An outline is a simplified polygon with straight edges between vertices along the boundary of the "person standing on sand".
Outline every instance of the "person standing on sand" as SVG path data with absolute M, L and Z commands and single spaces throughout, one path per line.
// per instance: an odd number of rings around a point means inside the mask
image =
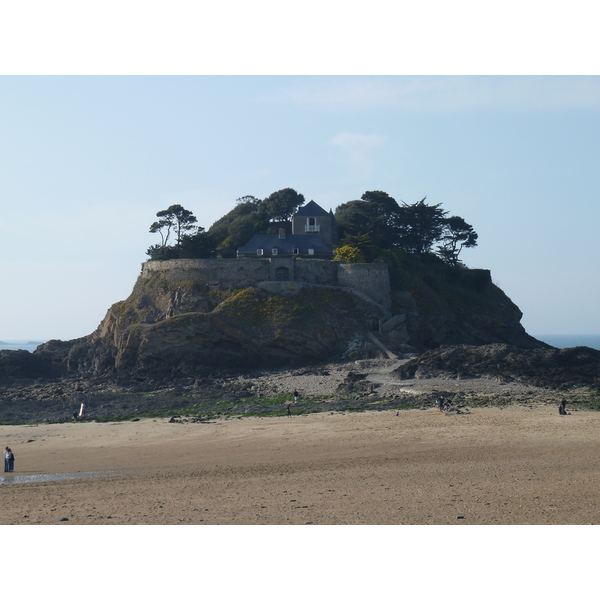
M 291 405 L 289 404 L 287 404 L 287 416 L 290 417 L 291 417 Z
M 566 401 L 564 398 L 561 402 L 561 403 L 559 406 L 559 415 L 569 415 L 572 413 L 567 412 L 566 409 Z
M 14 470 L 14 455 L 11 449 L 7 446 L 5 449 L 4 455 L 5 461 L 5 472 L 13 472 Z
M 297 391 L 295 390 L 293 394 L 294 399 L 294 403 L 297 403 L 299 395 Z

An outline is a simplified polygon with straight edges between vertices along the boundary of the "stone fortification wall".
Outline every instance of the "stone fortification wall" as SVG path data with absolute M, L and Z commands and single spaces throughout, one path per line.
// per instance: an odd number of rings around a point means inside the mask
M 338 285 L 353 288 L 368 295 L 376 301 L 380 305 L 389 310 L 391 307 L 391 292 L 388 267 L 385 263 L 372 263 L 368 264 L 364 263 L 355 264 L 347 263 L 338 263 Z
M 337 285 L 338 281 L 337 276 L 339 263 L 331 260 L 307 259 L 299 259 L 295 261 L 295 270 L 294 281 L 324 285 Z
M 167 280 L 175 282 L 186 281 L 191 281 L 212 286 L 217 285 L 221 287 L 244 287 L 253 285 L 258 282 L 271 279 L 271 264 L 269 259 L 254 259 L 250 260 L 236 259 L 178 259 L 165 261 L 149 261 L 143 264 L 141 277 L 143 279 L 158 275 Z
M 163 261 L 149 261 L 143 264 L 141 278 L 146 279 L 157 275 L 169 281 L 191 281 L 213 287 L 247 287 L 261 282 L 276 281 L 284 276 L 286 281 L 294 281 L 322 285 L 336 285 L 353 288 L 367 295 L 388 310 L 391 306 L 389 275 L 387 265 L 382 263 L 364 264 L 352 264 L 318 259 L 264 258 L 262 259 L 182 259 Z

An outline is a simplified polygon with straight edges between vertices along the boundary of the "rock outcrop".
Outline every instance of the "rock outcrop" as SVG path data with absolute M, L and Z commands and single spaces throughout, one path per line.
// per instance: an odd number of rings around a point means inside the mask
M 5 359 L 0 364 L 0 377 L 44 377 L 61 375 L 126 377 L 147 376 L 167 378 L 185 376 L 200 377 L 214 369 L 266 369 L 332 362 L 340 360 L 373 358 L 420 352 L 446 344 L 476 344 L 505 343 L 524 348 L 548 347 L 527 334 L 520 323 L 521 312 L 491 280 L 488 272 L 417 263 L 410 271 L 395 271 L 391 298 L 382 304 L 362 292 L 346 287 L 295 282 L 272 282 L 240 288 L 208 285 L 195 281 L 169 280 L 159 274 L 139 278 L 129 298 L 112 306 L 95 332 L 85 337 L 69 341 L 53 340 L 38 347 L 30 359 Z
M 154 376 L 198 376 L 212 368 L 275 368 L 283 366 L 327 362 L 351 355 L 356 336 L 365 336 L 373 325 L 386 317 L 387 311 L 373 302 L 342 288 L 301 284 L 295 284 L 275 293 L 256 287 L 242 289 L 208 291 L 188 282 L 168 283 L 154 278 L 138 282 L 132 294 L 126 301 L 113 305 L 96 331 L 89 336 L 70 342 L 68 349 L 52 341 L 39 347 L 34 354 L 64 365 L 68 372 L 90 375 L 150 373 Z
M 435 349 L 410 360 L 391 373 L 391 378 L 398 380 L 417 378 L 423 379 L 440 377 L 453 378 L 463 378 L 492 377 L 544 388 L 559 389 L 581 386 L 600 391 L 600 351 L 585 347 L 561 349 L 547 348 L 526 349 L 504 344 L 491 344 L 480 346 L 460 345 Z

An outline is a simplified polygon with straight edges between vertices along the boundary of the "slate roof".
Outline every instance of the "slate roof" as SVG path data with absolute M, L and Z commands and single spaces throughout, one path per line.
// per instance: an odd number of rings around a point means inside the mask
M 256 250 L 262 247 L 265 255 L 272 255 L 272 248 L 277 248 L 280 254 L 293 254 L 294 248 L 298 248 L 301 255 L 308 255 L 308 249 L 314 249 L 315 254 L 333 254 L 332 250 L 319 236 L 299 235 L 287 235 L 285 239 L 281 239 L 276 235 L 263 235 L 254 235 L 246 245 L 238 249 L 238 254 L 249 254 L 256 255 Z
M 303 216 L 310 217 L 323 216 L 327 216 L 331 213 L 329 213 L 312 200 L 305 205 L 299 208 L 293 216 Z

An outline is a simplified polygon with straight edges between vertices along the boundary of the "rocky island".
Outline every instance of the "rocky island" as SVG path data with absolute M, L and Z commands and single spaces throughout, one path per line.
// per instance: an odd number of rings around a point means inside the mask
M 306 411 L 366 406 L 394 407 L 432 402 L 428 395 L 443 392 L 438 384 L 419 397 L 393 382 L 432 379 L 484 378 L 552 390 L 575 387 L 599 391 L 600 352 L 589 349 L 558 351 L 527 334 L 520 322 L 523 313 L 492 281 L 490 271 L 469 269 L 458 262 L 427 253 L 388 252 L 367 263 L 364 254 L 357 263 L 350 250 L 362 251 L 356 237 L 345 237 L 347 244 L 338 244 L 338 217 L 311 202 L 293 212 L 290 233 L 281 222 L 272 234 L 256 235 L 232 257 L 186 257 L 183 251 L 171 257 L 168 245 L 154 248 L 128 298 L 111 306 L 96 331 L 83 338 L 67 341 L 51 340 L 32 352 L 0 350 L 1 422 L 65 420 L 82 401 L 87 403 L 94 418 L 125 418 L 154 411 L 179 409 L 197 415 L 282 412 L 293 388 L 304 388 L 303 398 L 320 398 L 321 406 L 305 406 Z M 327 372 L 332 381 L 317 391 L 293 378 L 311 374 L 318 377 Z M 291 385 L 268 385 L 282 378 Z

